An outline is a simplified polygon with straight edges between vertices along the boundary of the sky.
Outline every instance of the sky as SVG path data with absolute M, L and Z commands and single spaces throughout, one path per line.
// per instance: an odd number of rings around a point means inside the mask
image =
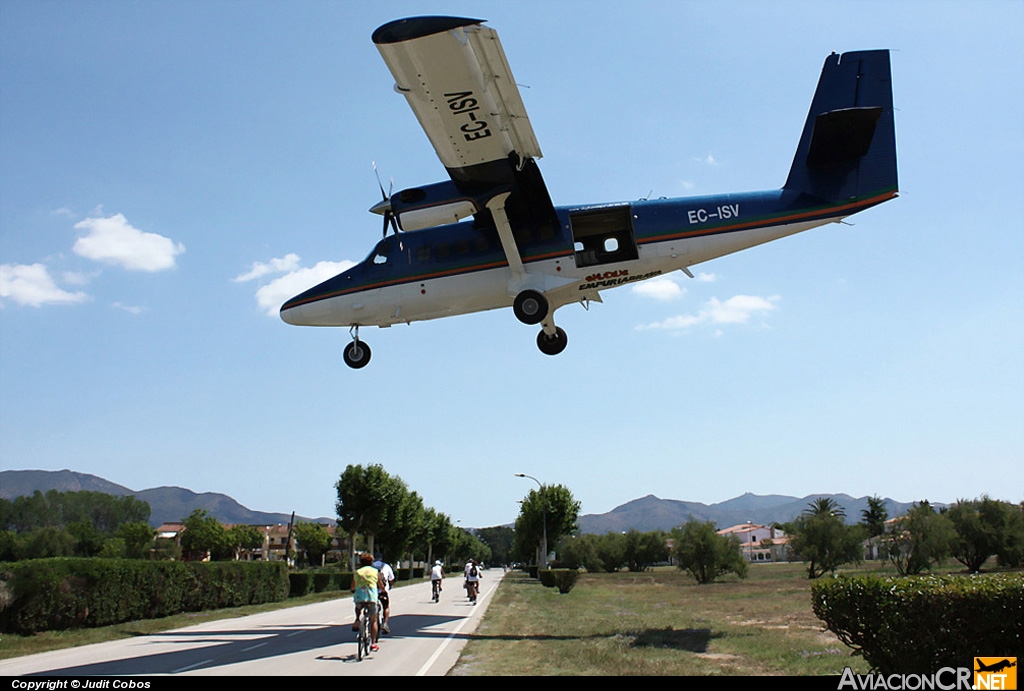
M 1024 496 L 1024 2 L 419 2 L 0 0 L 0 469 L 73 469 L 138 490 L 165 485 L 228 494 L 252 510 L 333 516 L 336 482 L 347 464 L 380 464 L 461 526 L 481 527 L 512 522 L 534 481 L 568 486 L 586 513 L 602 513 L 643 495 L 713 504 L 740 495 L 841 493 L 946 503 L 985 495 L 1016 502 Z M 504 310 L 361 332 L 374 354 L 366 369 L 350 370 L 341 360 L 349 330 L 289 327 L 276 314 L 281 301 L 368 255 L 381 234 L 380 218 L 366 211 L 380 198 L 373 165 L 395 190 L 446 179 L 445 172 L 370 39 L 373 29 L 389 20 L 428 13 L 482 18 L 498 31 L 544 156 L 538 162 L 555 205 L 777 189 L 784 183 L 824 58 L 832 52 L 889 47 L 892 57 L 901 197 L 835 224 L 693 267 L 694 280 L 680 274 L 603 292 L 604 304 L 566 306 L 556 313 L 570 345 L 556 358 L 538 352 L 535 331 Z

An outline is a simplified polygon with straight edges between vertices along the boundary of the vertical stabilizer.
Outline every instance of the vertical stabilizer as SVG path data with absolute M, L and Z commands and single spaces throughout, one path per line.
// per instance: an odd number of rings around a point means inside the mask
M 784 189 L 817 198 L 828 203 L 867 199 L 896 192 L 898 188 L 889 50 L 872 50 L 830 55 L 825 62 L 789 175 Z

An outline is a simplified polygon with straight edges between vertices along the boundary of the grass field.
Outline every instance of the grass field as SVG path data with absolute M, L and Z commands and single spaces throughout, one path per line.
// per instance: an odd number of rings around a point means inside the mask
M 642 573 L 583 574 L 570 594 L 562 595 L 517 571 L 506 575 L 477 631 L 471 637 L 452 675 L 839 675 L 847 665 L 860 674 L 868 671 L 868 666 L 822 626 L 811 610 L 810 584 L 803 564 L 753 564 L 745 581 L 731 577 L 720 583 L 698 586 L 690 576 L 666 566 Z

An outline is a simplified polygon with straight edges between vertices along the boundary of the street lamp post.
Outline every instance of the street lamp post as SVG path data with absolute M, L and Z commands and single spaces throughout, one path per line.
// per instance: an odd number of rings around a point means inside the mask
M 542 502 L 542 540 L 541 545 L 543 566 L 547 567 L 547 555 L 548 557 L 546 522 L 547 524 L 546 511 L 546 494 L 544 486 L 538 479 L 530 475 L 519 473 L 515 473 L 516 477 L 531 479 L 539 485 Z

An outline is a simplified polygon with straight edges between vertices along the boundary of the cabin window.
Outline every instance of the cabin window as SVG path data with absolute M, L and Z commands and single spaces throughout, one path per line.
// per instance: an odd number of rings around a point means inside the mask
M 388 260 L 389 246 L 386 242 L 380 242 L 377 246 L 374 252 L 372 260 L 374 265 L 381 265 L 386 264 Z
M 634 260 L 639 256 L 635 240 L 630 207 L 626 206 L 610 207 L 577 212 L 570 214 L 570 221 L 574 245 L 576 266 L 582 267 Z

